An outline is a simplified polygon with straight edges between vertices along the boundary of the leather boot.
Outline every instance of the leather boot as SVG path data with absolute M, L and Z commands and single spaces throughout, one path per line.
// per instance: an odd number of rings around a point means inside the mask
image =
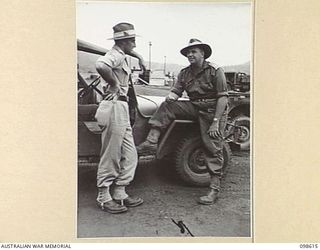
M 161 133 L 159 129 L 155 128 L 152 128 L 149 133 L 147 137 L 146 141 L 145 141 L 137 147 L 138 154 L 141 155 L 153 154 L 156 153 L 158 145 L 158 140 L 160 136 Z
M 114 214 L 123 213 L 127 211 L 128 210 L 126 206 L 119 204 L 113 200 L 112 200 L 102 203 L 98 201 L 97 202 L 97 206 L 103 211 L 105 211 Z
M 140 205 L 144 202 L 142 198 L 137 197 L 133 197 L 129 196 L 128 197 L 122 200 L 115 200 L 118 204 L 123 205 L 127 207 L 135 207 Z
M 220 189 L 221 176 L 217 174 L 213 174 L 215 175 L 211 175 L 210 186 L 210 190 L 207 194 L 206 196 L 203 196 L 199 198 L 198 202 L 201 204 L 206 205 L 210 205 L 215 203 L 218 198 L 218 196 Z
M 127 209 L 124 205 L 120 205 L 113 200 L 110 194 L 109 187 L 105 187 L 103 188 L 99 188 L 98 191 L 98 195 L 96 201 L 98 207 L 103 211 L 104 211 L 115 214 L 120 213 L 126 212 L 127 210 Z
M 123 206 L 130 207 L 135 207 L 140 205 L 143 203 L 143 199 L 142 198 L 129 196 L 126 192 L 126 186 L 124 185 L 116 185 L 114 186 L 114 190 L 113 197 L 114 201 Z
M 202 204 L 203 205 L 211 205 L 215 203 L 218 198 L 219 191 L 216 189 L 210 189 L 210 190 L 206 196 L 203 196 L 199 198 L 198 203 Z

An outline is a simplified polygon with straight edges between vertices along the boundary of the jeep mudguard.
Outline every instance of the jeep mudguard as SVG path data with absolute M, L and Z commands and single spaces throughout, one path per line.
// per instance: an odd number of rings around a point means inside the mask
M 185 135 L 190 133 L 193 132 L 199 132 L 199 130 L 198 126 L 196 122 L 191 120 L 174 120 L 163 134 L 160 139 L 160 144 L 159 142 L 157 153 L 156 155 L 157 159 L 161 159 L 173 153 L 175 149 L 177 144 Z
M 237 116 L 242 114 L 247 116 L 250 117 L 250 94 L 248 93 L 242 93 L 231 91 L 229 93 L 229 114 L 228 114 L 230 118 L 233 118 Z

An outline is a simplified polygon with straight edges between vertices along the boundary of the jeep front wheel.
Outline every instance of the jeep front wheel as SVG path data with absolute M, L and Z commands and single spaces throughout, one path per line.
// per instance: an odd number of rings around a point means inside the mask
M 182 139 L 178 145 L 176 153 L 175 162 L 175 168 L 176 172 L 181 179 L 185 182 L 192 185 L 201 186 L 208 186 L 210 182 L 210 176 L 207 170 L 204 150 L 201 138 L 199 135 L 190 135 L 187 137 Z M 231 154 L 230 146 L 225 142 L 223 142 L 223 149 L 224 165 L 222 171 L 225 169 L 229 162 Z

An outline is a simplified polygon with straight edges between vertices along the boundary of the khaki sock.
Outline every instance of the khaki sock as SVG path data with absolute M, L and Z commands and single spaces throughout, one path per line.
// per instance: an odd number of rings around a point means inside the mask
M 106 187 L 102 188 L 98 188 L 98 193 L 97 198 L 96 200 L 101 203 L 104 203 L 109 201 L 112 200 L 112 196 L 111 198 L 109 187 Z
M 127 198 L 128 196 L 128 195 L 125 190 L 126 186 L 116 185 L 115 185 L 113 194 L 113 198 L 117 200 L 123 200 Z

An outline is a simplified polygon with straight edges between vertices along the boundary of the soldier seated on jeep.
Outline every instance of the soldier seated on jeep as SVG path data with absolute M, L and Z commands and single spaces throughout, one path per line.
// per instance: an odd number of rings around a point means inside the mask
M 137 147 L 138 152 L 143 154 L 151 151 L 155 152 L 157 149 L 157 145 L 161 132 L 165 130 L 175 119 L 184 119 L 199 120 L 202 142 L 206 149 L 205 155 L 206 167 L 211 177 L 210 182 L 210 191 L 206 196 L 202 196 L 198 201 L 200 204 L 209 205 L 214 203 L 217 199 L 220 188 L 221 170 L 223 166 L 223 159 L 222 142 L 227 120 L 227 114 L 228 92 L 224 71 L 220 68 L 204 60 L 211 56 L 211 50 L 210 46 L 196 39 L 190 39 L 189 44 L 179 52 L 189 59 L 190 66 L 181 70 L 177 80 L 166 99 L 152 117 L 149 121 L 151 128 L 146 141 Z M 190 98 L 190 102 L 177 101 L 182 94 L 185 90 Z

